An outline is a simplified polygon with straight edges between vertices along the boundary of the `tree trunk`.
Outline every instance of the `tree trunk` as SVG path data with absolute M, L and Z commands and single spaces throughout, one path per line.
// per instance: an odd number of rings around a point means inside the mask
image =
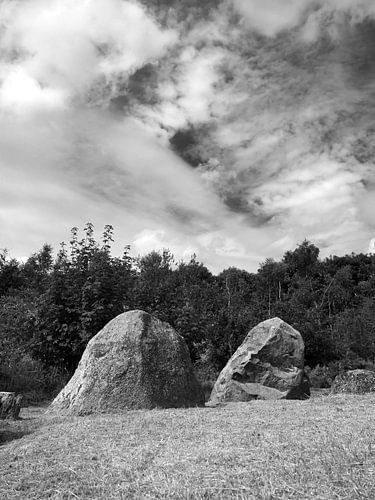
M 18 418 L 21 406 L 22 396 L 20 395 L 16 396 L 16 394 L 12 392 L 0 392 L 0 419 L 16 419 Z
M 271 316 L 271 289 L 269 285 L 268 292 L 268 317 L 270 320 Z

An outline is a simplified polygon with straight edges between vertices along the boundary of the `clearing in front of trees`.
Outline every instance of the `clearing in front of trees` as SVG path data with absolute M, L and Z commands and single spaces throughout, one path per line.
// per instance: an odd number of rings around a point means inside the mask
M 375 499 L 375 394 L 359 395 L 318 395 L 308 401 L 256 401 L 249 403 L 232 403 L 214 408 L 206 408 L 130 411 L 122 413 L 63 418 L 46 416 L 36 409 L 22 409 L 23 420 L 16 422 L 0 421 L 0 499 L 117 499 L 121 498 L 192 499 L 226 498 L 247 499 Z

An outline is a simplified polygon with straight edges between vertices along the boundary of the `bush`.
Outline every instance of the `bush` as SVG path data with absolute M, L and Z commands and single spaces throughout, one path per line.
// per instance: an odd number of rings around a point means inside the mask
M 364 394 L 368 392 L 375 392 L 375 372 L 370 370 L 356 369 L 357 370 L 352 370 L 337 376 L 333 384 L 332 389 L 332 393 L 347 393 Z
M 214 385 L 217 379 L 219 374 L 210 364 L 206 363 L 203 356 L 200 357 L 202 358 L 194 364 L 194 368 L 195 374 L 198 380 L 204 391 L 205 399 L 207 402 L 209 398 Z
M 25 406 L 40 403 L 53 398 L 64 386 L 70 375 L 64 370 L 55 367 L 46 369 L 40 362 L 27 355 L 20 359 L 0 366 L 0 391 L 8 391 L 24 395 L 23 404 Z
M 312 369 L 306 371 L 310 379 L 311 385 L 314 388 L 330 388 L 334 379 L 337 374 L 334 373 L 335 371 L 332 366 L 320 365 L 318 364 Z
M 330 388 L 335 378 L 348 370 L 363 369 L 371 370 L 375 371 L 375 364 L 371 362 L 358 357 L 351 353 L 348 353 L 347 357 L 343 360 L 330 362 L 326 365 L 317 365 L 312 369 L 307 366 L 306 365 L 305 370 L 310 379 L 311 385 L 314 388 Z

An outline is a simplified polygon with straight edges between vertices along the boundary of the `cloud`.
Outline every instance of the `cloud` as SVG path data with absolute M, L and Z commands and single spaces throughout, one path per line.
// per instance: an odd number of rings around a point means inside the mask
M 18 255 L 25 255 L 50 240 L 54 245 L 66 238 L 70 227 L 92 221 L 98 229 L 108 223 L 115 226 L 120 244 L 134 243 L 135 252 L 168 247 L 181 259 L 195 252 L 215 272 L 230 265 L 253 269 L 267 257 L 278 257 L 307 236 L 330 253 L 365 250 L 373 231 L 374 151 L 375 129 L 373 125 L 375 61 L 371 49 L 375 36 L 374 7 L 370 1 L 236 0 L 173 3 L 169 1 L 140 3 L 124 0 L 28 0 L 1 2 L 0 60 L 0 247 L 7 246 Z
M 2 3 L 2 15 L 3 33 L 0 44 L 1 49 L 8 59 L 8 63 L 2 70 L 5 87 L 13 84 L 8 79 L 14 80 L 16 76 L 27 89 L 44 89 L 44 93 L 63 93 L 72 98 L 78 96 L 83 98 L 95 84 L 104 87 L 114 85 L 114 80 L 122 75 L 128 75 L 146 63 L 161 56 L 169 45 L 175 41 L 177 34 L 170 30 L 161 30 L 139 5 L 130 1 L 114 0 L 89 0 L 85 1 L 65 0 L 27 0 Z M 18 92 L 21 100 L 22 92 Z
M 66 95 L 64 91 L 51 88 L 44 88 L 21 67 L 14 66 L 7 71 L 3 71 L 5 74 L 2 85 L 0 89 L 0 107 L 4 109 L 13 110 L 20 112 L 27 112 L 31 109 L 59 108 L 65 106 Z
M 249 226 L 261 225 L 265 232 L 273 228 L 281 241 L 289 245 L 306 237 L 315 238 L 330 252 L 341 251 L 349 245 L 357 251 L 362 251 L 373 227 L 369 221 L 371 191 L 368 185 L 373 175 L 373 129 L 372 122 L 375 67 L 370 49 L 375 32 L 373 21 L 374 6 L 369 2 L 300 2 L 253 1 L 234 3 L 246 20 L 244 31 L 230 23 L 228 13 L 222 10 L 210 21 L 222 29 L 215 31 L 207 21 L 204 29 L 194 30 L 195 43 L 201 53 L 214 47 L 218 55 L 215 69 L 216 81 L 209 80 L 214 92 L 208 93 L 210 114 L 203 129 L 193 118 L 180 121 L 180 143 L 177 150 L 195 166 L 201 161 L 199 170 L 203 179 L 233 212 L 242 213 Z M 158 121 L 163 124 L 163 107 L 159 106 Z M 251 31 L 267 36 L 261 40 Z M 200 38 L 200 33 L 209 33 L 208 39 Z
M 213 107 L 215 100 L 215 86 L 221 77 L 219 69 L 226 52 L 221 48 L 209 46 L 197 50 L 188 38 L 180 48 L 180 52 L 176 58 L 166 60 L 159 73 L 160 77 L 157 88 L 157 101 L 151 108 L 148 102 L 136 103 L 133 112 L 158 134 L 161 127 L 163 131 L 167 130 L 171 136 L 177 130 L 185 128 L 192 124 L 207 123 L 215 114 Z
M 281 1 L 277 0 L 233 0 L 233 5 L 244 18 L 249 27 L 267 36 L 273 36 L 277 34 L 281 31 L 293 28 L 301 22 L 302 15 L 311 4 L 311 0 L 285 0 Z
M 208 263 L 209 268 L 214 272 L 220 272 L 230 262 L 232 266 L 237 266 L 241 268 L 251 268 L 255 269 L 263 257 L 261 244 L 269 244 L 269 239 L 265 238 L 265 235 L 251 230 L 245 239 L 237 234 L 231 234 L 231 228 L 227 227 L 213 232 L 206 232 L 200 235 L 196 235 L 187 242 L 186 238 L 178 234 L 171 234 L 171 232 L 164 229 L 146 229 L 135 235 L 132 244 L 133 254 L 144 254 L 153 251 L 161 251 L 168 248 L 172 253 L 177 261 L 180 260 L 188 261 L 195 253 L 204 263 Z M 249 255 L 246 249 L 248 245 L 248 238 L 258 237 L 258 245 L 254 245 L 254 249 L 258 250 Z M 238 226 L 233 223 L 234 229 Z
M 136 254 L 142 254 L 149 253 L 153 251 L 162 251 L 165 249 L 169 249 L 177 260 L 181 259 L 187 261 L 195 254 L 199 253 L 198 247 L 190 244 L 186 246 L 186 242 L 178 238 L 171 238 L 164 229 L 153 230 L 144 229 L 140 233 L 136 234 L 132 242 L 133 252 Z
M 247 0 L 232 0 L 233 7 L 242 17 L 247 27 L 252 30 L 268 37 L 274 37 L 282 32 L 290 31 L 296 28 L 300 29 L 303 41 L 310 42 L 316 41 L 320 34 L 324 33 L 334 39 L 338 39 L 345 26 L 358 24 L 369 18 L 373 18 L 375 14 L 375 7 L 372 0 Z
M 10 121 L 8 115 L 0 117 L 0 126 L 4 132 L 0 138 L 1 157 L 0 162 L 0 244 L 21 256 L 40 248 L 45 241 L 50 242 L 56 247 L 60 241 L 69 239 L 69 229 L 74 226 L 83 227 L 87 221 L 92 221 L 99 232 L 108 222 L 116 228 L 116 252 L 121 254 L 121 246 L 133 242 L 135 251 L 149 251 L 151 242 L 155 249 L 168 246 L 181 259 L 196 252 L 201 258 L 205 257 L 212 269 L 219 271 L 225 264 L 228 254 L 220 251 L 227 246 L 226 240 L 241 231 L 241 220 L 234 221 L 230 213 L 215 194 L 203 184 L 198 173 L 193 171 L 138 123 L 130 118 L 116 119 L 101 110 L 76 109 L 68 111 L 53 110 L 39 114 L 22 115 Z M 162 236 L 145 241 L 138 236 L 143 231 Z M 217 240 L 201 241 L 202 235 L 211 234 L 214 230 Z M 252 261 L 252 256 L 244 255 L 243 262 Z M 244 241 L 230 244 L 242 246 Z

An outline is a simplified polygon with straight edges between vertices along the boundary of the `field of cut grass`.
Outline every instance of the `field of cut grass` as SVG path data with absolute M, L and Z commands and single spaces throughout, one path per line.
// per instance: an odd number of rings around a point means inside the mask
M 362 396 L 347 395 L 321 396 L 305 401 L 291 401 L 239 403 L 214 408 L 132 411 L 121 414 L 62 418 L 43 416 L 42 410 L 24 408 L 20 422 L 0 422 L 0 499 L 118 499 L 145 498 L 168 499 L 327 499 L 375 499 L 375 394 Z

